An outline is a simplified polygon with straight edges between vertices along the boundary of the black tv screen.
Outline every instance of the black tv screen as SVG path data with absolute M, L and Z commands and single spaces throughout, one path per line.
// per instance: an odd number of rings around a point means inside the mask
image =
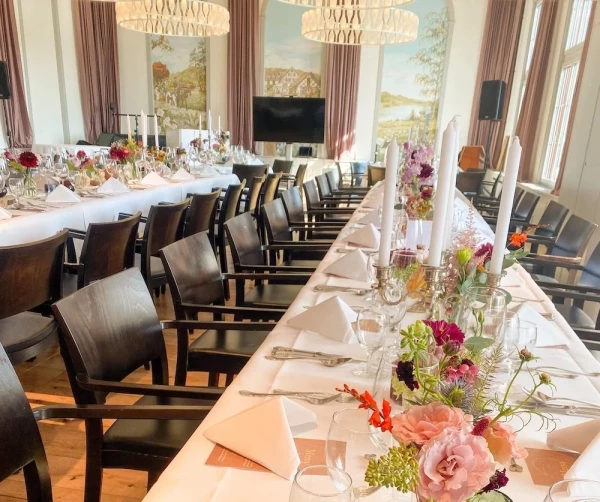
M 325 98 L 296 98 L 262 97 L 254 96 L 253 101 L 253 113 L 254 141 L 260 141 L 294 143 L 324 143 L 325 105 Z

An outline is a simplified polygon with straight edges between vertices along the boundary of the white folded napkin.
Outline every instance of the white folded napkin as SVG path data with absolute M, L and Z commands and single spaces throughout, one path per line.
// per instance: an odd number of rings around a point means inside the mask
M 111 177 L 106 181 L 97 189 L 97 193 L 104 194 L 118 194 L 125 193 L 130 191 L 128 187 L 116 178 Z
M 378 229 L 381 225 L 381 218 L 378 210 L 373 210 L 368 213 L 357 221 L 358 225 L 359 224 L 365 225 L 372 224 Z
M 331 298 L 308 309 L 302 313 L 288 320 L 288 325 L 300 329 L 311 331 L 331 339 L 339 341 L 343 343 L 349 343 L 355 339 L 355 335 L 351 323 L 357 320 L 357 313 L 341 299 L 337 295 Z
M 185 168 L 180 168 L 171 178 L 171 180 L 176 181 L 182 182 L 187 181 L 194 181 L 195 177 L 184 169 Z
M 566 480 L 571 479 L 576 479 L 600 482 L 600 469 L 598 469 L 598 464 L 600 457 L 600 434 L 598 434 L 587 447 L 567 472 L 564 477 Z M 600 496 L 600 484 L 596 484 L 581 482 L 577 482 L 569 485 L 569 495 L 576 497 L 591 497 Z
M 199 176 L 203 178 L 210 177 L 214 177 L 219 176 L 220 173 L 212 167 L 207 165 L 202 168 L 200 172 Z
M 537 327 L 537 341 L 536 345 L 538 348 L 558 346 L 569 346 L 570 343 L 568 339 L 557 327 L 554 323 L 546 319 L 537 312 L 534 308 L 527 304 L 524 304 L 515 310 L 521 320 L 534 323 Z
M 167 185 L 169 181 L 167 181 L 154 172 L 152 172 L 148 174 L 141 180 L 141 184 L 147 186 L 160 186 Z
M 555 430 L 547 434 L 546 444 L 555 449 L 576 452 L 581 454 L 600 433 L 600 419 L 596 419 L 572 426 Z
M 345 241 L 362 248 L 378 249 L 380 244 L 380 233 L 372 223 L 355 231 L 346 237 Z
M 248 165 L 263 165 L 263 163 L 260 159 L 256 158 L 255 159 L 251 159 L 245 164 Z
M 0 220 L 4 220 L 12 218 L 12 214 L 1 207 L 0 208 Z
M 329 265 L 323 272 L 340 277 L 366 282 L 370 280 L 367 268 L 368 264 L 367 256 L 359 248 L 344 255 L 336 261 Z
M 81 202 L 81 198 L 69 189 L 62 185 L 58 185 L 52 192 L 47 195 L 46 200 L 47 202 L 58 203 L 68 203 Z
M 284 397 L 272 399 L 246 410 L 211 427 L 203 433 L 206 438 L 265 467 L 281 477 L 291 481 L 296 473 L 300 464 L 298 453 L 292 435 L 303 433 L 316 427 L 317 423 L 316 415 L 306 408 Z

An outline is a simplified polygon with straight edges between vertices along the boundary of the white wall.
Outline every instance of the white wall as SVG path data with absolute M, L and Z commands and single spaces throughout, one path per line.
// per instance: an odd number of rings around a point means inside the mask
M 379 106 L 379 86 L 380 64 L 383 58 L 383 50 L 377 46 L 363 46 L 361 50 L 361 56 L 358 95 L 358 99 L 356 123 L 356 130 L 355 157 L 359 160 L 373 160 L 373 152 L 374 137 L 376 129 L 376 112 Z

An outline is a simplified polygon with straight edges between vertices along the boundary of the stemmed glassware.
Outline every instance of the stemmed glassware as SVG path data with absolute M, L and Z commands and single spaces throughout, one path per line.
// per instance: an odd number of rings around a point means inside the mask
M 340 469 L 326 466 L 310 466 L 299 471 L 296 475 L 291 489 L 289 502 L 317 502 L 321 501 L 338 502 L 353 502 L 354 498 L 353 496 L 352 479 L 347 473 Z
M 367 354 L 368 360 L 365 366 L 355 369 L 352 373 L 357 376 L 373 377 L 376 373 L 376 368 L 373 363 L 374 355 L 384 344 L 387 334 L 388 317 L 384 310 L 378 306 L 373 305 L 359 313 L 356 321 L 353 325 L 354 331 L 361 346 Z
M 550 488 L 543 502 L 600 502 L 600 481 L 580 479 L 568 479 L 554 483 Z
M 22 177 L 13 177 L 8 180 L 10 192 L 15 196 L 15 207 L 18 208 L 20 207 L 19 198 L 23 195 L 24 191 L 24 185 Z

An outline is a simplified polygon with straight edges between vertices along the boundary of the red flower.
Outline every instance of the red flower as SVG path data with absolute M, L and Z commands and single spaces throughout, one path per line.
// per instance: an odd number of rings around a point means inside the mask
M 32 152 L 22 152 L 19 157 L 19 164 L 25 168 L 34 168 L 38 166 L 38 157 Z
M 415 380 L 414 369 L 414 365 L 413 361 L 398 361 L 396 371 L 396 375 L 401 383 L 402 382 L 412 391 L 419 388 L 419 383 Z
M 493 251 L 493 245 L 489 243 L 486 243 L 481 245 L 479 249 L 475 252 L 475 257 L 484 257 L 483 263 L 485 264 L 491 260 L 491 256 Z
M 15 161 L 15 159 L 13 155 L 9 150 L 5 150 L 4 155 L 5 158 L 9 161 Z
M 433 195 L 433 191 L 431 187 L 423 187 L 421 191 L 421 198 L 424 200 L 429 200 L 431 199 Z
M 87 155 L 86 155 L 85 151 L 81 150 L 77 152 L 76 156 L 77 158 L 82 160 L 86 158 Z
M 111 160 L 123 161 L 129 157 L 130 153 L 128 149 L 116 144 L 115 144 L 110 147 L 109 154 Z
M 482 436 L 488 427 L 491 421 L 491 419 L 487 417 L 483 417 L 475 424 L 473 429 L 472 434 L 478 436 Z
M 422 179 L 426 179 L 432 176 L 434 171 L 431 165 L 430 165 L 426 163 L 422 163 L 421 166 L 421 171 L 418 177 Z
M 497 469 L 490 479 L 489 484 L 482 488 L 481 492 L 484 493 L 494 490 L 498 490 L 502 488 L 508 484 L 509 480 L 506 474 L 506 468 L 501 471 Z
M 424 321 L 424 323 L 432 329 L 433 335 L 436 341 L 437 346 L 441 346 L 450 341 L 456 342 L 461 345 L 464 342 L 465 336 L 461 329 L 454 323 L 450 324 L 445 321 L 441 320 L 439 321 Z
M 528 237 L 526 233 L 513 233 L 510 238 L 510 244 L 515 247 L 520 248 L 527 242 Z
M 359 394 L 357 390 L 349 388 L 347 384 L 345 384 L 343 389 L 338 388 L 337 391 L 350 394 L 360 402 L 359 409 L 371 410 L 373 412 L 369 418 L 368 423 L 373 426 L 381 428 L 382 431 L 392 431 L 391 412 L 391 406 L 388 401 L 384 400 L 381 410 L 372 396 L 367 390 L 363 394 Z

